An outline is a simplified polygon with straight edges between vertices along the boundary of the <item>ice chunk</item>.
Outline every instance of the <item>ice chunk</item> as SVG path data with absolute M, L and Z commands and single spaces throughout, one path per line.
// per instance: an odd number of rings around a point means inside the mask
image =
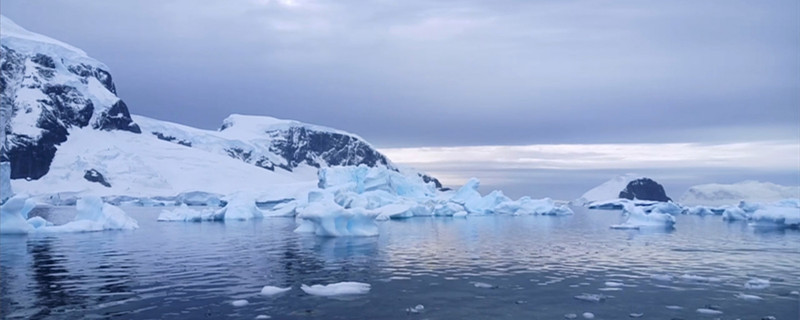
M 291 287 L 282 288 L 273 286 L 265 286 L 261 289 L 260 294 L 263 295 L 270 296 L 286 292 L 291 290 Z
M 232 303 L 233 306 L 236 307 L 241 307 L 245 306 L 249 304 L 249 301 L 244 299 L 240 299 L 242 300 L 234 300 Z
M 247 220 L 263 218 L 263 212 L 257 208 L 255 198 L 255 196 L 244 192 L 240 192 L 226 197 L 227 203 L 221 210 L 224 216 L 224 220 L 228 221 L 233 220 L 238 220 L 242 221 Z
M 375 221 L 377 213 L 360 208 L 344 209 L 334 201 L 332 196 L 329 191 L 321 190 L 309 191 L 309 202 L 306 206 L 297 208 L 298 214 L 296 218 L 298 225 L 294 232 L 303 233 L 313 233 L 319 236 L 378 236 L 378 227 Z
M 565 314 L 564 317 L 566 319 L 575 319 L 577 318 L 577 314 L 573 313 L 568 313 L 570 314 Z
M 759 290 L 764 289 L 770 286 L 770 280 L 754 278 L 752 279 L 747 281 L 743 286 L 747 289 Z
M 165 209 L 159 214 L 158 221 L 182 221 L 189 222 L 212 221 L 219 221 L 223 220 L 223 211 L 217 208 L 201 208 L 195 209 L 191 208 L 185 204 L 181 204 L 181 205 L 170 210 Z
M 496 190 L 483 197 L 478 194 L 478 198 L 473 196 L 467 199 L 465 199 L 464 206 L 467 211 L 472 214 L 489 214 L 494 213 L 494 208 L 505 202 L 511 201 L 511 199 L 507 197 L 499 190 Z M 476 182 L 474 186 L 475 189 L 470 189 L 476 192 L 478 183 Z M 455 196 L 453 201 L 458 202 Z
M 575 298 L 575 299 L 584 301 L 595 302 L 601 302 L 606 300 L 608 296 L 606 296 L 602 294 L 594 294 L 584 293 L 573 297 Z
M 714 315 L 723 314 L 723 312 L 722 311 L 708 308 L 699 308 L 696 310 L 698 313 L 705 314 Z
M 416 174 L 405 174 L 382 167 L 369 167 L 363 164 L 356 167 L 329 167 L 323 168 L 318 171 L 319 187 L 323 189 L 332 189 L 332 191 L 339 191 L 346 190 L 361 194 L 371 191 L 384 191 L 390 194 L 404 197 L 421 198 L 432 196 L 437 192 L 433 183 L 425 183 L 422 177 Z
M 254 319 L 271 319 L 271 316 L 267 315 L 259 315 Z
M 677 215 L 683 213 L 684 209 L 680 206 L 672 202 L 659 202 L 645 208 L 646 212 L 653 213 L 662 213 L 666 214 Z
M 690 282 L 698 282 L 702 283 L 715 282 L 719 282 L 720 280 L 719 278 L 713 277 L 708 277 L 696 275 L 689 274 L 685 274 L 680 277 L 681 281 L 682 280 Z
M 408 308 L 407 307 L 406 312 L 413 313 L 419 313 L 423 311 L 424 310 L 424 306 L 421 304 L 419 304 L 414 307 Z
M 34 208 L 36 204 L 34 200 L 25 194 L 17 194 L 6 201 L 0 208 L 0 233 L 5 234 L 24 234 L 31 231 L 35 228 L 29 224 L 27 220 L 28 213 Z
M 748 300 L 752 301 L 763 300 L 763 298 L 759 296 L 755 295 L 751 295 L 742 293 L 739 293 L 734 296 L 736 297 L 743 300 Z
M 645 213 L 641 208 L 629 203 L 625 203 L 623 211 L 623 215 L 626 219 L 622 224 L 616 225 L 612 225 L 611 228 L 618 229 L 639 229 L 644 227 L 651 228 L 655 227 L 664 228 L 672 228 L 675 223 L 675 219 L 671 214 L 655 212 Z
M 369 292 L 371 288 L 371 284 L 356 282 L 342 282 L 326 285 L 316 285 L 308 286 L 304 284 L 300 287 L 306 294 L 321 296 L 331 296 L 350 295 L 365 294 Z
M 730 207 L 725 209 L 722 215 L 723 216 L 723 220 L 730 221 L 746 220 L 750 217 L 749 216 L 744 210 L 738 207 Z
M 50 222 L 39 216 L 34 216 L 36 217 L 29 218 L 27 221 L 33 228 L 38 229 L 40 228 L 49 226 L 53 226 L 53 223 Z
M 595 317 L 593 313 L 589 312 L 585 312 L 582 314 L 583 318 L 588 319 L 594 319 Z
M 762 206 L 755 210 L 751 217 L 752 222 L 751 225 L 757 227 L 775 227 L 800 228 L 800 200 L 794 199 L 787 199 L 771 205 Z
M 63 225 L 43 228 L 38 230 L 53 232 L 83 232 L 109 230 L 130 230 L 137 229 L 138 225 L 137 221 L 127 215 L 124 211 L 117 207 L 103 202 L 101 198 L 94 196 L 85 196 L 78 200 L 76 206 L 77 214 L 73 221 Z
M 464 208 L 463 205 L 452 202 L 447 202 L 445 203 L 437 204 L 434 208 L 433 215 L 438 216 L 452 216 L 459 212 L 464 212 Z
M 716 214 L 715 210 L 718 211 L 720 210 L 709 207 L 703 206 L 694 206 L 686 209 L 686 213 L 690 215 L 698 215 L 702 216 L 709 215 L 714 215 Z
M 516 201 L 507 201 L 494 208 L 494 212 L 501 214 L 524 215 L 554 215 L 558 216 L 565 215 L 570 215 L 574 213 L 568 206 L 556 204 L 552 199 L 548 198 L 535 200 L 525 196 Z
M 466 184 L 462 186 L 450 200 L 451 201 L 458 204 L 464 205 L 468 202 L 479 202 L 482 198 L 478 190 L 480 182 L 477 178 L 471 178 Z
M 473 285 L 477 288 L 494 288 L 496 287 L 492 285 L 487 283 L 481 282 L 474 282 Z
M 624 283 L 611 281 L 607 281 L 606 283 L 605 281 L 605 286 L 610 287 L 620 287 L 624 286 Z

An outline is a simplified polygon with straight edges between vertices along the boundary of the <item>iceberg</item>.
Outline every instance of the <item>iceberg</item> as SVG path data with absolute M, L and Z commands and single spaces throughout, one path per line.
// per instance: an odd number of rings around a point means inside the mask
M 616 229 L 629 229 L 652 228 L 673 228 L 675 223 L 675 219 L 673 215 L 654 211 L 647 213 L 641 208 L 637 207 L 630 203 L 627 203 L 623 209 L 623 215 L 626 219 L 623 223 L 616 225 L 612 225 L 611 228 Z
M 26 194 L 17 194 L 6 201 L 0 208 L 0 234 L 26 234 L 35 228 L 27 221 L 28 214 L 36 205 L 35 201 Z
M 298 226 L 294 231 L 298 233 L 312 233 L 318 236 L 328 236 L 332 237 L 343 236 L 378 236 L 378 228 L 374 218 L 378 217 L 376 212 L 361 208 L 344 208 L 335 202 L 333 196 L 330 192 L 323 190 L 315 190 L 308 193 L 308 205 L 296 209 L 298 213 L 296 219 Z
M 118 207 L 103 202 L 101 198 L 96 196 L 86 196 L 78 199 L 76 206 L 77 213 L 74 220 L 63 225 L 41 228 L 36 230 L 51 232 L 84 232 L 108 230 L 129 230 L 138 229 L 138 222 L 129 216 L 122 210 Z
M 327 285 L 316 285 L 308 286 L 304 284 L 300 287 L 306 294 L 321 296 L 333 296 L 350 295 L 365 294 L 369 292 L 371 288 L 371 284 L 356 282 L 341 282 Z
M 256 205 L 255 197 L 249 193 L 240 192 L 226 197 L 227 203 L 220 211 L 226 221 L 233 220 L 245 221 L 246 220 L 263 218 L 264 214 Z
M 750 225 L 756 227 L 780 227 L 800 229 L 800 199 L 786 199 L 770 205 L 764 205 L 757 208 L 750 218 L 751 222 Z

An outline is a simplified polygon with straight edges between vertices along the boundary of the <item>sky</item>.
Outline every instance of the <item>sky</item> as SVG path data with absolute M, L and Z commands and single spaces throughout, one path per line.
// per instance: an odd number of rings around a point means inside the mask
M 356 1 L 251 0 L 237 1 L 73 1 L 5 0 L 0 3 L 0 12 L 23 27 L 75 45 L 110 67 L 119 93 L 133 113 L 208 129 L 217 128 L 229 113 L 264 115 L 309 122 L 357 133 L 399 163 L 412 165 L 442 177 L 446 184 L 456 184 L 474 174 L 491 186 L 510 187 L 512 195 L 550 192 L 566 197 L 618 174 L 632 171 L 657 175 L 680 190 L 696 183 L 753 179 L 800 185 L 800 19 L 800 2 L 795 0 L 623 1 L 454 1 L 448 0 Z M 574 185 L 554 191 L 552 185 L 564 181 L 573 176 Z M 728 156 L 705 162 L 717 150 Z M 597 152 L 616 160 L 595 161 Z M 560 163 L 533 159 L 555 157 Z

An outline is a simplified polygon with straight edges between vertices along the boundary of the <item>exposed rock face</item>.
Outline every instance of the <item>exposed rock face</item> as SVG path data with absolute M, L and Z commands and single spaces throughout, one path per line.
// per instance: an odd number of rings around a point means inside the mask
M 658 201 L 665 202 L 672 201 L 666 194 L 663 186 L 651 179 L 647 178 L 642 178 L 629 182 L 628 184 L 619 194 L 619 198 L 622 198 L 632 200 L 639 200 Z
M 47 174 L 58 145 L 66 141 L 70 129 L 88 127 L 100 130 L 121 130 L 139 133 L 140 129 L 132 120 L 126 104 L 117 97 L 114 84 L 106 66 L 87 56 L 83 51 L 60 42 L 25 30 L 2 16 L 2 37 L 0 41 L 0 106 L 2 110 L 4 132 L 2 158 L 11 161 L 11 179 L 37 179 Z
M 105 178 L 101 173 L 94 169 L 90 169 L 85 171 L 84 177 L 87 181 L 100 183 L 102 185 L 106 187 L 111 187 L 111 183 L 107 182 Z
M 390 162 L 381 154 L 364 142 L 355 137 L 335 132 L 319 131 L 299 126 L 285 129 L 266 132 L 272 139 L 269 150 L 285 159 L 287 163 L 277 165 L 289 171 L 302 163 L 319 168 L 321 166 L 355 166 L 362 164 L 372 167 L 379 165 L 387 166 Z

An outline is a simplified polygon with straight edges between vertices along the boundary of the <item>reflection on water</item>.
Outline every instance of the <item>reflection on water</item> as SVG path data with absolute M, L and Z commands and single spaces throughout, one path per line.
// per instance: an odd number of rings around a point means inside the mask
M 284 218 L 232 223 L 156 223 L 159 208 L 126 208 L 142 227 L 134 231 L 52 235 L 0 236 L 0 312 L 3 318 L 62 319 L 85 318 L 251 318 L 263 314 L 279 318 L 405 318 L 407 308 L 423 303 L 425 315 L 432 318 L 563 318 L 563 314 L 592 312 L 599 318 L 625 318 L 631 313 L 645 312 L 648 318 L 700 318 L 696 310 L 709 305 L 724 312 L 725 317 L 758 318 L 772 314 L 780 319 L 797 319 L 800 303 L 792 291 L 800 290 L 800 231 L 750 228 L 744 223 L 725 223 L 718 217 L 679 216 L 675 230 L 624 231 L 607 228 L 619 220 L 618 212 L 577 210 L 573 217 L 520 217 L 420 218 L 380 223 L 381 236 L 369 238 L 323 238 L 293 233 L 294 220 Z M 308 296 L 299 289 L 300 284 L 325 284 L 342 281 L 358 281 L 373 284 L 369 294 L 340 300 Z M 271 298 L 258 295 L 263 285 L 292 286 L 294 290 Z M 762 290 L 745 290 L 744 283 L 753 278 L 769 279 L 770 286 Z M 573 298 L 584 293 L 606 295 L 600 304 Z M 741 293 L 760 296 L 763 300 L 743 300 L 735 297 Z M 247 307 L 233 308 L 231 300 L 249 299 Z M 666 305 L 678 305 L 684 309 L 668 309 Z

